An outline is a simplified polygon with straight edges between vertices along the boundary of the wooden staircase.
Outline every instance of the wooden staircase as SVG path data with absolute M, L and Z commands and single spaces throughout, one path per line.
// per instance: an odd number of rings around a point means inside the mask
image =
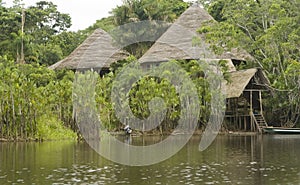
M 259 132 L 262 132 L 262 129 L 266 127 L 268 127 L 268 125 L 266 121 L 265 120 L 264 116 L 261 114 L 254 114 L 252 111 L 251 113 L 252 119 L 253 119 Z

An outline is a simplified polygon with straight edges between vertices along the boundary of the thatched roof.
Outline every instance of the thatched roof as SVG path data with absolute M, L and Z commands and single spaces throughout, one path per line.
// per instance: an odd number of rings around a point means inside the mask
M 60 69 L 64 68 L 69 69 L 91 69 L 108 68 L 111 64 L 120 60 L 126 59 L 129 55 L 128 53 L 114 46 L 113 41 L 110 35 L 101 29 L 96 29 L 91 35 L 66 58 L 56 63 L 49 67 L 51 69 Z
M 175 22 L 157 41 L 139 60 L 142 63 L 151 63 L 168 61 L 172 59 L 230 59 L 245 60 L 251 56 L 244 51 L 235 49 L 231 52 L 226 52 L 222 55 L 218 56 L 211 52 L 209 48 L 209 44 L 205 42 L 204 37 L 197 33 L 197 30 L 202 26 L 204 22 L 210 21 L 214 21 L 213 17 L 209 15 L 207 11 L 206 11 L 198 5 L 193 5 L 186 10 Z M 192 44 L 197 40 L 197 44 Z M 197 39 L 193 39 L 196 37 Z
M 229 98 L 233 98 L 240 97 L 247 86 L 250 82 L 252 78 L 253 79 L 256 86 L 260 86 L 262 90 L 263 88 L 267 89 L 267 87 L 270 83 L 268 79 L 261 69 L 256 68 L 252 68 L 252 69 L 243 70 L 232 72 L 230 74 L 230 82 L 224 82 L 222 86 L 224 92 L 226 92 L 226 97 Z

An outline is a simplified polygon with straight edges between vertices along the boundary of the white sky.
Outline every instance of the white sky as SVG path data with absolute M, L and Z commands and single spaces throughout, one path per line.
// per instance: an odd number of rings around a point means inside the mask
M 69 30 L 75 31 L 84 29 L 90 26 L 100 19 L 108 16 L 110 11 L 118 5 L 122 5 L 122 0 L 45 0 L 48 1 L 52 1 L 57 7 L 58 11 L 62 13 L 66 13 L 70 15 L 72 19 L 72 26 Z M 23 0 L 25 7 L 27 7 L 31 5 L 35 5 L 35 3 L 40 1 L 42 0 Z M 5 3 L 4 6 L 12 6 L 13 2 L 13 0 L 2 0 L 3 3 Z

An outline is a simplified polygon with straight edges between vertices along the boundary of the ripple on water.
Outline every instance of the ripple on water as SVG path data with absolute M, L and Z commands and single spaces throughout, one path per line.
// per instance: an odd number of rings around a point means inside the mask
M 162 176 L 160 173 L 159 175 L 155 175 L 155 178 L 161 178 Z
M 193 179 L 196 181 L 194 182 L 203 182 L 203 179 L 197 177 Z
M 254 165 L 258 163 L 255 161 L 250 162 L 251 165 Z
M 206 182 L 203 184 L 210 185 L 215 184 L 215 182 Z
M 74 182 L 81 182 L 81 180 L 77 178 L 71 178 L 71 181 Z
M 117 181 L 116 184 L 129 184 L 129 182 L 127 181 L 122 180 L 124 181 Z

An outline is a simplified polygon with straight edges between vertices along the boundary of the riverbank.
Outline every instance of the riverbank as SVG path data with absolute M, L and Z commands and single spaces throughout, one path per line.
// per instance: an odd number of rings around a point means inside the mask
M 84 140 L 81 135 L 80 137 L 76 136 L 75 136 L 75 133 L 70 135 L 71 137 L 62 138 L 60 134 L 60 137 L 54 138 L 56 137 L 46 138 L 0 138 L 0 142 L 36 142 L 55 141 L 74 140 L 79 140 L 77 141 Z M 131 134 L 133 137 L 152 136 L 160 136 L 181 135 L 186 134 L 183 132 L 176 132 L 170 131 L 162 132 L 162 133 L 158 131 L 145 132 L 135 131 Z M 221 131 L 217 133 L 219 134 L 217 135 L 232 135 L 241 136 L 256 135 L 260 133 L 256 132 L 238 131 Z M 110 132 L 111 135 L 116 136 L 124 135 L 126 134 L 122 131 L 118 131 L 114 132 Z M 199 135 L 199 136 L 203 134 L 203 130 L 197 130 L 192 134 L 195 135 Z
M 77 136 L 76 138 L 67 138 L 51 139 L 46 139 L 30 138 L 25 138 L 27 139 L 21 138 L 12 139 L 10 138 L 11 139 L 4 138 L 0 138 L 0 142 L 46 142 L 50 141 L 48 142 L 53 141 L 68 141 L 72 140 L 76 141 L 77 140 Z
M 170 131 L 164 132 L 162 133 L 158 131 L 144 132 L 144 133 L 136 131 L 132 131 L 134 132 L 130 135 L 134 137 L 151 136 L 167 136 L 174 135 L 172 136 L 179 135 L 183 135 L 187 133 L 181 132 L 176 132 Z M 260 134 L 259 132 L 240 131 L 221 131 L 217 133 L 219 134 L 217 135 L 229 135 L 244 136 L 248 136 Z M 121 131 L 117 131 L 119 132 L 110 132 L 110 134 L 114 136 L 118 136 L 125 135 L 125 132 Z M 201 130 L 197 130 L 192 134 L 195 136 L 201 136 L 203 133 L 203 131 Z

